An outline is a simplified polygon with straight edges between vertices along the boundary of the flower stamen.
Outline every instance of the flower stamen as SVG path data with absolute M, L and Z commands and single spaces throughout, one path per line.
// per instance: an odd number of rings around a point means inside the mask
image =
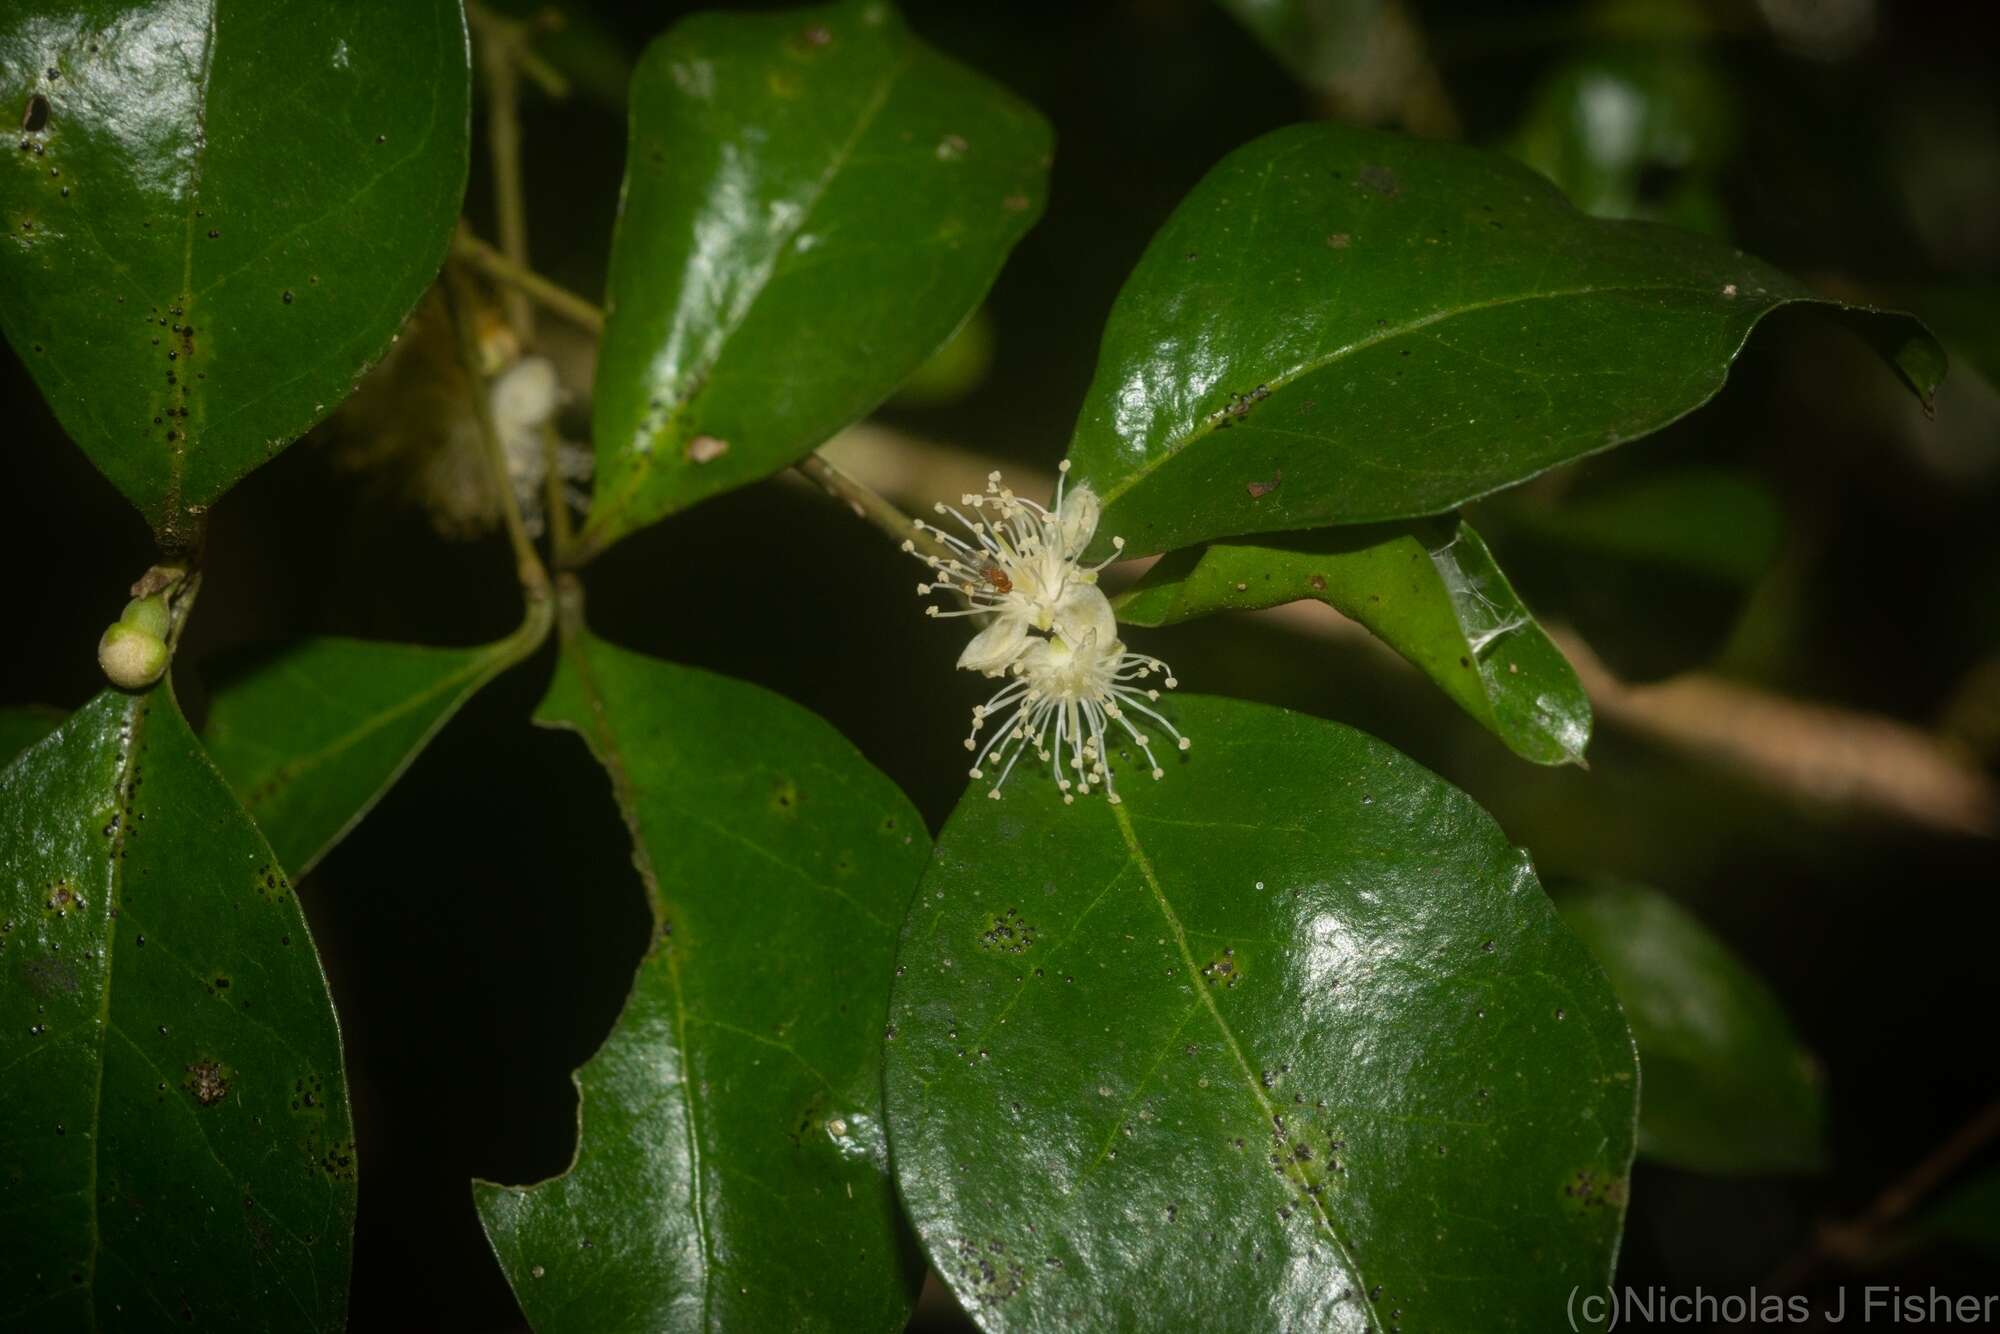
M 959 667 L 1006 680 L 985 703 L 974 707 L 964 746 L 974 756 L 968 775 L 982 781 L 997 767 L 988 796 L 995 799 L 1022 755 L 1030 750 L 1047 765 L 1066 804 L 1097 789 L 1113 804 L 1120 802 L 1109 760 L 1111 737 L 1120 732 L 1139 749 L 1154 780 L 1165 776 L 1149 735 L 1127 711 L 1157 723 L 1183 752 L 1191 743 L 1152 705 L 1161 699 L 1155 676 L 1170 690 L 1179 685 L 1164 661 L 1128 651 L 1118 637 L 1115 613 L 1097 583 L 1098 573 L 1122 555 L 1125 540 L 1114 536 L 1111 556 L 1088 566 L 1081 559 L 1096 531 L 1100 506 L 1089 486 L 1067 487 L 1068 461 L 1060 465 L 1055 497 L 1048 507 L 1016 496 L 993 471 L 982 494 L 963 494 L 958 507 L 939 502 L 933 510 L 958 522 L 963 535 L 917 520 L 913 527 L 935 541 L 941 554 L 921 554 L 912 540 L 902 550 L 921 558 L 937 577 L 917 584 L 919 596 L 947 589 L 963 597 L 962 608 L 926 607 L 926 615 L 942 618 L 981 616 L 989 619 L 960 656 Z M 982 743 L 979 733 L 994 724 Z

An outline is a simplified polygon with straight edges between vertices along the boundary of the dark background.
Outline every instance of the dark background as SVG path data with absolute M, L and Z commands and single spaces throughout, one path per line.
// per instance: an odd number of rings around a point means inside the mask
M 1850 1217 L 1995 1094 L 1996 843 L 1809 804 L 1605 726 L 1585 771 L 1542 771 L 1513 758 L 1420 680 L 1368 650 L 1217 620 L 1139 638 L 1202 689 L 1276 701 L 1375 732 L 1470 790 L 1534 856 L 1547 880 L 1612 872 L 1673 892 L 1769 979 L 1824 1067 L 1831 1109 L 1831 1171 L 1812 1180 L 1722 1181 L 1639 1167 L 1620 1279 L 1733 1293 L 1764 1279 L 1828 1217 Z M 575 1138 L 570 1070 L 587 1058 L 618 1013 L 648 920 L 605 780 L 573 736 L 526 723 L 550 670 L 547 651 L 478 696 L 302 888 L 343 1022 L 364 1163 L 352 1322 L 355 1329 L 516 1329 L 520 1319 L 471 1209 L 468 1179 L 537 1180 L 566 1166 Z M 1774 689 L 1930 726 L 1965 706 L 1968 674 L 2000 652 L 2000 395 L 1962 364 L 1931 425 L 1865 350 L 1812 321 L 1777 319 L 1757 335 L 1720 399 L 1662 435 L 1584 467 L 1584 480 L 1696 458 L 1749 466 L 1786 513 L 1785 555 L 1753 598 L 1723 607 L 1729 672 Z M 955 404 L 883 414 L 906 431 L 1046 467 L 1062 453 L 1113 294 L 1160 220 L 1220 155 L 1322 106 L 1220 9 L 1191 0 L 975 5 L 908 2 L 920 33 L 1038 105 L 1059 135 L 1051 203 L 991 294 L 997 356 L 987 378 Z M 1722 225 L 1739 244 L 1805 276 L 1839 284 L 1993 284 L 2000 267 L 2000 104 L 1983 7 L 1879 5 L 1869 38 L 1833 56 L 1788 43 L 1755 7 L 1694 7 L 1717 26 L 1697 54 L 1726 90 L 1733 138 L 1710 183 Z M 815 492 L 772 482 L 719 499 L 622 543 L 589 573 L 593 625 L 617 643 L 762 682 L 831 719 L 939 824 L 963 785 L 959 738 L 977 683 L 953 679 L 955 644 L 919 615 L 904 557 Z M 519 611 L 503 541 L 443 542 L 417 504 L 382 501 L 316 432 L 261 469 L 214 510 L 202 603 L 180 654 L 184 694 L 199 717 L 203 666 L 239 644 L 317 633 L 464 645 L 506 635 Z M 8 584 L 0 701 L 77 706 L 99 686 L 93 646 L 152 553 L 143 524 L 71 446 L 11 353 L 1 355 L 0 564 Z M 599 294 L 623 157 L 615 82 L 555 105 L 530 91 L 524 110 L 536 265 L 586 294 Z M 1608 44 L 1578 7 L 1416 6 L 1469 140 L 1503 141 L 1565 61 Z M 1594 640 L 1682 644 L 1689 667 L 1717 646 L 1712 626 L 1684 630 L 1640 581 L 1598 608 Z M 1940 1249 L 1905 1257 L 1867 1280 L 1974 1291 L 1997 1276 L 1976 1254 Z M 603 2 L 579 8 L 630 54 L 682 9 Z M 1529 605 L 1560 611 L 1577 590 L 1530 578 L 1518 569 Z M 476 144 L 468 210 L 489 236 L 484 144 Z M 1642 180 L 1647 199 L 1670 200 L 1688 181 L 1668 166 Z

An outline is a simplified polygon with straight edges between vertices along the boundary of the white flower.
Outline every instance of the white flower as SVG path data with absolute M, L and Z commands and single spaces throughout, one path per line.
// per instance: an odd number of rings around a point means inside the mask
M 1000 769 L 988 796 L 995 799 L 1019 757 L 1031 748 L 1050 768 L 1066 804 L 1100 784 L 1110 804 L 1120 802 L 1107 760 L 1108 744 L 1117 742 L 1113 722 L 1143 751 L 1155 781 L 1165 776 L 1146 735 L 1132 720 L 1127 710 L 1145 715 L 1171 735 L 1183 751 L 1191 742 L 1149 704 L 1159 699 L 1159 690 L 1142 684 L 1156 672 L 1169 690 L 1178 684 L 1163 661 L 1129 651 L 1115 637 L 1104 641 L 1093 628 L 1076 642 L 1059 633 L 1048 639 L 1035 639 L 1013 667 L 1013 679 L 973 712 L 973 725 L 964 745 L 977 753 L 969 776 L 983 779 L 988 761 Z M 981 747 L 976 738 L 988 721 L 996 721 L 996 731 Z
M 939 512 L 954 514 L 973 537 L 967 542 L 928 524 L 917 526 L 945 544 L 946 557 L 923 557 L 942 577 L 934 584 L 919 584 L 920 595 L 944 586 L 960 593 L 970 605 L 962 610 L 927 609 L 932 616 L 991 615 L 993 620 L 972 639 L 957 665 L 1009 680 L 983 705 L 975 707 L 965 747 L 976 753 L 970 777 L 984 779 L 989 762 L 999 770 L 988 795 L 994 799 L 1022 754 L 1031 749 L 1049 766 L 1066 803 L 1100 786 L 1111 804 L 1119 801 L 1107 755 L 1120 730 L 1144 753 L 1154 780 L 1165 776 L 1147 736 L 1129 715 L 1139 713 L 1165 729 L 1183 751 L 1191 742 L 1150 705 L 1161 697 L 1146 681 L 1156 674 L 1169 690 L 1178 684 L 1163 661 L 1128 651 L 1118 637 L 1115 613 L 1096 581 L 1100 565 L 1079 564 L 1099 520 L 1099 503 L 1087 486 L 1065 493 L 1061 480 L 1051 509 L 1019 498 L 1001 486 L 998 472 L 990 476 L 986 495 L 962 498 L 980 519 L 940 504 Z M 991 721 L 995 732 L 981 746 L 978 733 Z
M 986 494 L 965 494 L 960 500 L 977 518 L 939 501 L 936 512 L 954 516 L 970 535 L 970 541 L 918 520 L 914 526 L 936 538 L 946 553 L 943 557 L 918 553 L 914 543 L 906 541 L 903 549 L 922 558 L 940 577 L 916 587 L 922 597 L 943 586 L 961 593 L 968 605 L 953 612 L 930 606 L 926 613 L 936 617 L 990 615 L 992 619 L 965 648 L 957 665 L 992 676 L 1002 675 L 1034 643 L 1034 632 L 1050 634 L 1062 627 L 1076 642 L 1094 628 L 1106 643 L 1116 638 L 1115 619 L 1096 584 L 1097 574 L 1124 546 L 1123 538 L 1113 538 L 1114 555 L 1094 566 L 1081 566 L 1080 557 L 1094 535 L 1101 507 L 1088 485 L 1063 493 L 1069 464 L 1064 461 L 1052 509 L 1021 498 L 1001 484 L 999 471 L 989 474 Z
M 493 379 L 488 390 L 492 420 L 504 455 L 507 472 L 529 536 L 539 536 L 544 526 L 543 497 L 548 468 L 542 433 L 550 428 L 563 396 L 554 364 L 542 356 L 524 356 Z M 594 459 L 589 450 L 558 440 L 554 454 L 555 464 L 566 498 L 574 509 L 588 509 L 589 494 L 582 484 L 590 478 Z

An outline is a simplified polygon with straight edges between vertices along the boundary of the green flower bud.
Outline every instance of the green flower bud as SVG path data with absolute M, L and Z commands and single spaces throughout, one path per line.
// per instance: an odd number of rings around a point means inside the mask
M 98 653 L 100 665 L 111 682 L 122 689 L 137 690 L 150 686 L 162 676 L 168 663 L 168 650 L 162 639 L 142 628 L 121 621 L 107 629 L 100 641 Z
M 134 599 L 127 604 L 120 618 L 120 623 L 142 631 L 156 639 L 163 640 L 167 637 L 170 626 L 170 616 L 163 596 L 156 596 Z

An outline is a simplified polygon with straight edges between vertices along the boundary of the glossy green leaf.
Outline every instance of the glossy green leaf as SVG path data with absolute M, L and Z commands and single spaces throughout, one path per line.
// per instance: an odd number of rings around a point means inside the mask
M 889 1331 L 904 1327 L 921 1272 L 894 1203 L 882 1126 L 879 1062 L 896 928 L 930 848 L 919 817 L 906 798 L 821 719 L 755 686 L 642 657 L 581 633 L 571 637 L 538 721 L 578 730 L 611 776 L 657 925 L 621 1018 L 603 1048 L 579 1072 L 579 1146 L 565 1174 L 531 1187 L 475 1186 L 478 1211 L 517 1297 L 538 1334 L 695 1329 Z
M 309 639 L 239 656 L 219 672 L 203 737 L 212 758 L 291 874 L 301 878 L 362 819 L 433 737 L 475 692 L 540 642 L 542 627 L 477 649 L 449 649 L 334 638 Z
M 143 697 L 105 691 L 0 774 L 0 1233 L 0 1327 L 41 1332 L 160 1329 L 337 1331 L 343 1327 L 356 1192 L 354 1148 L 336 1019 L 301 910 L 271 850 L 201 751 L 166 683 Z
M 4 767 L 20 754 L 55 730 L 65 716 L 60 711 L 36 706 L 0 707 L 0 769 Z
M 1604 883 L 1557 897 L 1563 918 L 1596 955 L 1616 990 L 1637 1040 L 1643 1077 L 1638 1149 L 1648 1158 L 1696 1171 L 1732 1175 L 1815 1171 L 1824 1165 L 1823 1097 L 1815 1061 L 1800 1044 L 1776 999 L 1766 985 L 1695 919 L 1657 891 Z
M 467 42 L 459 0 L 274 0 L 248 6 L 201 0 L 16 0 L 0 10 L 0 106 L 26 109 L 17 150 L 0 157 L 1 324 L 69 433 L 170 546 L 193 543 L 204 509 L 240 478 L 324 417 L 382 352 L 437 270 L 460 206 L 467 164 L 469 93 Z
M 594 550 L 681 507 L 779 471 L 880 402 L 975 310 L 1011 248 L 1039 214 L 1045 195 L 1051 132 L 1033 109 L 919 42 L 883 0 L 857 0 L 824 8 L 759 15 L 698 14 L 651 45 L 633 82 L 629 162 L 609 273 L 609 309 L 595 391 L 596 497 L 583 542 Z
M 1591 705 L 1572 667 L 1523 605 L 1475 530 L 1461 521 L 1440 520 L 1280 535 L 1252 542 L 1216 543 L 1167 555 L 1115 601 L 1120 621 L 1143 626 L 1167 625 L 1219 611 L 1258 609 L 1307 598 L 1324 602 L 1374 632 L 1518 754 L 1544 765 L 1580 761 L 1592 728 Z
M 1572 1286 L 1608 1282 L 1623 1216 L 1637 1090 L 1631 1041 L 1604 976 L 1554 915 L 1526 857 L 1470 799 L 1374 739 L 1337 725 L 1246 702 L 1182 696 L 1168 706 L 1195 744 L 1158 784 L 1133 767 L 1120 806 L 1090 798 L 1065 807 L 1047 776 L 1021 772 L 997 802 L 975 790 L 950 817 L 903 931 L 886 1071 L 891 1145 L 904 1201 L 934 1265 L 985 1329 L 1549 1330 Z
M 1709 239 L 1652 224 L 1595 220 L 1575 211 L 1542 176 L 1494 154 L 1323 123 L 1276 131 L 1231 154 L 1196 187 L 1159 232 L 1117 300 L 1070 452 L 1077 478 L 1094 484 L 1107 508 L 1100 534 L 1122 533 L 1136 555 L 1219 537 L 1429 515 L 1661 427 L 1712 397 L 1754 325 L 1776 307 L 1810 301 L 1845 313 L 1927 401 L 1943 371 L 1943 351 L 1913 319 L 1838 306 L 1771 267 Z

